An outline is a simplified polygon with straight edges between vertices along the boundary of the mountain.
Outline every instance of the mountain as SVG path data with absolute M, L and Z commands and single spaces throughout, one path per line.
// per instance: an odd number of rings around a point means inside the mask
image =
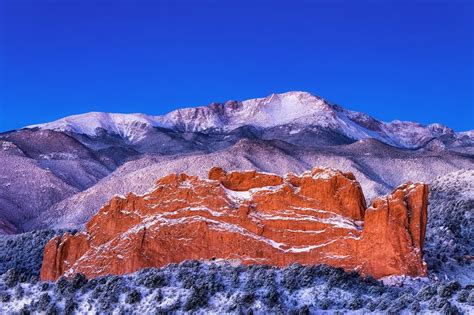
M 217 165 L 226 170 L 240 170 L 251 169 L 283 175 L 288 172 L 299 173 L 315 166 L 330 167 L 353 173 L 357 176 L 368 200 L 388 192 L 408 180 L 429 182 L 438 176 L 458 170 L 474 168 L 474 131 L 458 133 L 438 124 L 423 126 L 417 123 L 396 121 L 388 123 L 379 121 L 365 114 L 348 110 L 305 92 L 290 92 L 241 102 L 229 101 L 222 104 L 214 103 L 208 106 L 177 110 L 162 116 L 149 116 L 142 114 L 91 113 L 67 117 L 54 122 L 32 126 L 0 134 L 0 156 L 4 167 L 0 169 L 0 231 L 11 233 L 51 227 L 68 228 L 82 228 L 101 206 L 116 194 L 125 194 L 129 192 L 144 193 L 152 187 L 158 178 L 174 172 L 185 172 L 191 175 L 205 176 L 208 169 Z
M 305 92 L 289 92 L 281 94 L 276 94 L 263 98 L 251 99 L 243 102 L 233 101 L 222 103 L 214 103 L 208 106 L 182 109 L 174 111 L 162 116 L 149 116 L 142 114 L 124 114 L 102 113 L 95 112 L 67 117 L 50 123 L 29 126 L 28 128 L 35 128 L 55 130 L 97 137 L 104 133 L 118 136 L 130 143 L 138 143 L 145 138 L 153 128 L 163 128 L 183 133 L 193 133 L 216 134 L 227 133 L 245 126 L 250 126 L 265 130 L 269 133 L 283 133 L 287 136 L 292 136 L 307 132 L 324 130 L 333 133 L 348 142 L 364 139 L 373 138 L 390 145 L 402 148 L 417 148 L 427 144 L 434 139 L 438 139 L 445 145 L 459 145 L 466 142 L 472 145 L 474 139 L 470 133 L 456 133 L 448 127 L 438 124 L 433 124 L 426 126 L 411 122 L 394 121 L 389 123 L 379 121 L 365 114 L 344 109 L 321 98 Z
M 80 272 L 89 277 L 131 273 L 147 267 L 162 267 L 172 263 L 180 263 L 188 259 L 207 260 L 229 259 L 245 264 L 263 264 L 282 266 L 294 263 L 309 264 L 327 264 L 379 278 L 396 275 L 426 276 L 426 267 L 421 255 L 426 231 L 428 196 L 428 185 L 420 183 L 416 184 L 409 183 L 397 188 L 391 195 L 374 200 L 371 207 L 367 208 L 361 188 L 353 174 L 327 169 L 315 168 L 300 175 L 288 174 L 284 177 L 273 174 L 251 171 L 227 173 L 219 167 L 209 171 L 209 180 L 183 174 L 171 174 L 160 179 L 153 191 L 143 195 L 129 194 L 125 197 L 114 197 L 88 222 L 86 231 L 73 235 L 69 233 L 52 239 L 46 246 L 41 273 L 41 280 L 55 280 L 63 275 L 71 277 Z

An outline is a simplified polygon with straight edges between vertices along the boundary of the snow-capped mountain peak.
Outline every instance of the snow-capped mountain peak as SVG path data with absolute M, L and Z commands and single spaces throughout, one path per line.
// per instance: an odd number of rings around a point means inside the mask
M 196 132 L 211 133 L 216 131 L 221 132 L 229 132 L 237 128 L 248 125 L 265 129 L 281 126 L 289 126 L 291 135 L 307 128 L 322 128 L 337 133 L 354 140 L 373 138 L 394 146 L 405 148 L 415 148 L 439 137 L 449 138 L 451 142 L 462 136 L 447 127 L 439 124 L 433 124 L 425 126 L 412 122 L 393 121 L 386 123 L 373 118 L 363 113 L 348 110 L 309 93 L 300 91 L 293 91 L 280 94 L 272 94 L 263 98 L 258 98 L 241 101 L 228 101 L 224 103 L 213 103 L 207 106 L 179 109 L 160 116 L 153 116 L 142 114 L 123 114 L 94 112 L 78 115 L 69 116 L 50 123 L 28 126 L 27 128 L 36 128 L 56 130 L 92 136 L 96 136 L 103 132 L 118 135 L 132 142 L 142 139 L 146 133 L 156 127 L 168 128 L 180 132 Z M 463 133 L 463 137 L 472 140 L 469 133 Z

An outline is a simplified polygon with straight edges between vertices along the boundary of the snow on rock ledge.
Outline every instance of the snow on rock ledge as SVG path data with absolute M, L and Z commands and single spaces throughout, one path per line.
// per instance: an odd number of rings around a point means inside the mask
M 422 183 L 401 185 L 391 195 L 376 199 L 367 210 L 361 187 L 352 174 L 330 169 L 315 168 L 300 175 L 289 174 L 283 177 L 277 175 L 250 171 L 228 173 L 218 167 L 209 171 L 209 180 L 183 174 L 172 174 L 158 180 L 155 190 L 140 196 L 131 193 L 124 197 L 115 197 L 88 222 L 86 231 L 73 235 L 67 233 L 52 239 L 45 248 L 41 280 L 54 280 L 63 275 L 71 276 L 79 272 L 91 277 L 109 274 L 127 274 L 146 267 L 156 267 L 191 259 L 211 260 L 216 259 L 236 260 L 246 264 L 266 264 L 282 266 L 297 262 L 303 264 L 327 264 L 379 278 L 396 275 L 421 276 L 427 272 L 422 257 L 422 251 L 426 225 L 428 186 Z

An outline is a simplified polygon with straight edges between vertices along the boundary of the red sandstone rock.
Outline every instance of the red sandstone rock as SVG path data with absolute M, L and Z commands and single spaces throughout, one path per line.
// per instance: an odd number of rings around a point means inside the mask
M 172 174 L 159 179 L 153 192 L 140 196 L 131 193 L 125 197 L 115 197 L 88 222 L 86 231 L 73 235 L 67 234 L 53 239 L 46 245 L 41 273 L 41 280 L 54 280 L 63 275 L 70 276 L 80 272 L 92 277 L 108 274 L 130 273 L 145 267 L 155 267 L 190 259 L 207 259 L 217 258 L 237 260 L 245 264 L 269 264 L 281 266 L 293 263 L 314 264 L 324 263 L 378 278 L 391 275 L 421 276 L 427 272 L 422 257 L 422 251 L 427 215 L 427 185 L 410 183 L 400 186 L 391 195 L 377 199 L 367 210 L 361 188 L 352 174 L 329 169 L 316 168 L 299 176 L 290 173 L 285 177 L 251 171 L 227 173 L 220 168 L 212 168 L 208 180 L 182 174 Z
M 275 186 L 283 184 L 283 178 L 279 176 L 274 174 L 270 174 L 262 173 L 254 171 L 232 172 L 228 174 L 221 168 L 217 167 L 213 167 L 209 172 L 209 179 L 214 180 L 220 181 L 222 185 L 226 188 L 237 191 L 246 191 L 251 189 L 256 188 L 267 186 Z

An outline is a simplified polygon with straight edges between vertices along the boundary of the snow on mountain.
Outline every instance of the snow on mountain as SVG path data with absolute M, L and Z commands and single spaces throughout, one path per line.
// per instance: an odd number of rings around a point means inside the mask
M 142 114 L 118 114 L 94 112 L 66 117 L 50 123 L 29 126 L 26 128 L 33 128 L 50 129 L 94 136 L 99 134 L 103 130 L 111 134 L 116 134 L 132 142 L 142 139 L 148 131 L 155 127 L 167 128 L 180 132 L 201 132 L 205 133 L 220 132 L 229 132 L 237 128 L 248 125 L 260 128 L 269 128 L 277 126 L 290 125 L 289 134 L 294 134 L 305 128 L 312 127 L 318 127 L 334 131 L 355 140 L 374 138 L 390 145 L 405 148 L 417 148 L 436 138 L 443 137 L 452 142 L 461 137 L 468 138 L 473 141 L 472 132 L 457 134 L 449 128 L 439 124 L 425 126 L 412 122 L 395 121 L 387 123 L 379 121 L 365 114 L 344 109 L 310 93 L 297 91 L 278 94 L 273 94 L 267 97 L 252 99 L 240 102 L 236 101 L 230 101 L 223 103 L 213 103 L 207 106 L 179 109 L 162 116 L 150 116 Z
M 201 132 L 213 129 L 229 131 L 244 125 L 252 125 L 265 128 L 285 124 L 306 116 L 310 113 L 314 114 L 319 113 L 322 117 L 320 124 L 324 126 L 325 113 L 330 111 L 328 104 L 323 100 L 308 93 L 300 92 L 291 92 L 282 94 L 274 94 L 268 97 L 248 100 L 241 102 L 229 101 L 223 104 L 214 103 L 208 106 L 179 109 L 162 116 L 150 116 L 142 114 L 122 114 L 94 112 L 70 116 L 48 123 L 28 126 L 27 128 L 51 129 L 61 131 L 66 131 L 94 136 L 97 134 L 98 128 L 129 138 L 133 136 L 137 129 L 143 129 L 147 127 L 162 127 L 187 132 Z
M 38 127 L 41 129 L 48 129 L 58 131 L 65 131 L 80 134 L 84 134 L 94 136 L 102 129 L 110 133 L 119 135 L 124 138 L 132 140 L 136 137 L 139 131 L 155 124 L 153 117 L 142 114 L 124 114 L 97 112 L 92 112 L 83 114 L 70 116 L 48 123 L 28 126 L 27 128 L 33 128 Z

